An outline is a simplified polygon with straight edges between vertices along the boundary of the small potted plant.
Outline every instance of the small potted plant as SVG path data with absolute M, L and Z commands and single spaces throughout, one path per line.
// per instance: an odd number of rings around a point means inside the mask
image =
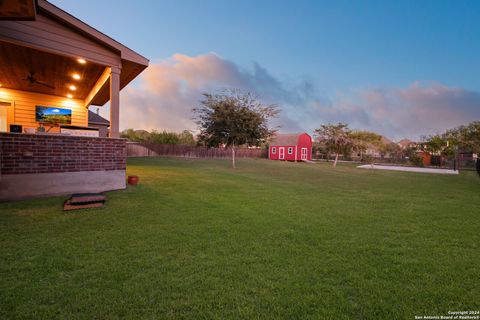
M 139 177 L 135 175 L 130 175 L 129 177 L 128 175 L 128 180 L 127 180 L 129 185 L 137 185 L 139 180 Z

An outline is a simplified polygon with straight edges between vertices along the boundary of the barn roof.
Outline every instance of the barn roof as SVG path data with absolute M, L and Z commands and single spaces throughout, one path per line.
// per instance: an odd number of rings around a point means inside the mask
M 303 134 L 304 133 L 298 133 L 296 134 L 276 134 L 273 138 L 270 144 L 270 146 L 288 146 L 297 145 L 299 137 L 299 136 Z

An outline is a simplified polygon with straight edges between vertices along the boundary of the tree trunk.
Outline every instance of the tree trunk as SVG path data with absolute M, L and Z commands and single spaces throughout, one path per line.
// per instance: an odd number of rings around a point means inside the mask
M 232 166 L 234 170 L 236 168 L 235 153 L 235 146 L 233 143 L 231 147 L 232 151 Z
M 336 167 L 339 155 L 338 151 L 335 155 L 335 161 L 334 159 L 333 167 Z

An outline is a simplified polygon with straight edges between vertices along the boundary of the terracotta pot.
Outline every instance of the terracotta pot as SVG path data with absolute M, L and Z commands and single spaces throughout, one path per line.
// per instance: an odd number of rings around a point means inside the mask
M 128 180 L 127 180 L 129 185 L 137 185 L 139 180 L 138 176 L 128 176 Z

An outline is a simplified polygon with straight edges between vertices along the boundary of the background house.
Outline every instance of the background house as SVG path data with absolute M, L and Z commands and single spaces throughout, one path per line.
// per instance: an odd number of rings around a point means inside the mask
M 367 148 L 363 154 L 363 156 L 367 156 L 375 158 L 379 158 L 382 157 L 382 153 L 381 146 L 384 145 L 392 144 L 394 142 L 388 138 L 384 136 L 381 136 L 381 139 L 380 144 L 376 145 L 370 144 Z M 362 154 L 354 154 L 353 158 L 357 158 L 357 157 L 361 158 Z M 389 157 L 388 153 L 387 155 L 383 155 L 386 157 Z
M 99 137 L 108 137 L 109 131 L 110 122 L 106 119 L 100 116 L 99 114 L 89 110 L 88 113 L 88 127 L 98 129 L 99 133 Z
M 405 138 L 397 142 L 398 145 L 402 150 L 405 149 L 412 147 L 416 147 L 417 145 L 418 144 L 408 139 Z
M 305 160 L 312 160 L 312 140 L 311 136 L 306 133 L 300 133 L 298 134 L 277 134 L 272 140 L 269 146 L 269 159 L 274 160 L 286 160 L 290 161 Z

